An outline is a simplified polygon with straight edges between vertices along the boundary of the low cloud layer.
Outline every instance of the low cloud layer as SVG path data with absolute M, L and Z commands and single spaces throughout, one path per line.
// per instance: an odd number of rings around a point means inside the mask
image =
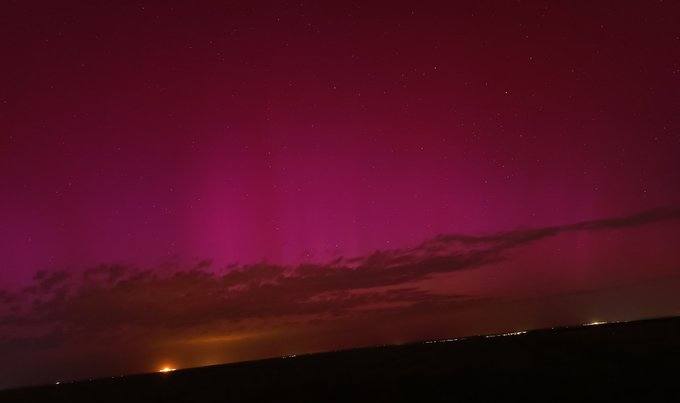
M 341 258 L 326 264 L 306 264 L 292 267 L 265 263 L 232 267 L 221 272 L 210 267 L 209 262 L 202 262 L 192 267 L 143 269 L 121 265 L 100 265 L 76 274 L 65 271 L 41 271 L 35 275 L 33 284 L 20 292 L 0 291 L 0 354 L 55 348 L 62 344 L 86 340 L 104 343 L 133 334 L 138 342 L 151 342 L 160 334 L 172 333 L 175 337 L 196 340 L 217 332 L 257 331 L 256 321 L 270 326 L 290 320 L 307 322 L 335 320 L 369 311 L 421 310 L 473 300 L 475 295 L 441 295 L 418 287 L 417 283 L 436 274 L 483 268 L 506 258 L 506 251 L 567 232 L 616 230 L 680 218 L 680 208 L 660 208 L 628 216 L 589 221 L 569 225 L 520 230 L 481 236 L 441 235 L 412 248 L 378 251 L 367 256 L 347 259 Z

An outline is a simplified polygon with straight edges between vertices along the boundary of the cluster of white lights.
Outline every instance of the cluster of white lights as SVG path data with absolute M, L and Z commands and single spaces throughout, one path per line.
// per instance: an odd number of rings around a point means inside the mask
M 586 322 L 585 326 L 594 326 L 606 324 L 609 322 L 603 321 L 595 321 L 587 323 Z
M 167 373 L 172 372 L 176 370 L 176 368 L 166 367 L 159 369 L 159 372 L 163 373 Z
M 425 344 L 444 343 L 450 342 L 454 342 L 464 340 L 467 338 L 451 338 L 453 339 L 436 340 L 426 341 Z
M 486 335 L 485 337 L 488 338 L 500 337 L 515 336 L 525 334 L 528 332 L 526 331 L 514 331 L 516 332 L 511 332 L 499 334 Z
M 426 341 L 425 344 L 445 343 L 450 342 L 454 342 L 466 340 L 476 337 L 480 337 L 482 336 L 468 336 L 470 337 L 453 338 L 449 339 L 437 340 Z M 495 334 L 485 335 L 483 337 L 488 338 L 514 336 L 526 334 L 528 332 L 523 330 L 524 331 L 518 331 L 499 334 Z

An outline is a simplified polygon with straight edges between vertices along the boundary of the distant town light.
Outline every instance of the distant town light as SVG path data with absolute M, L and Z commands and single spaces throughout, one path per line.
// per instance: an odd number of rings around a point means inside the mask
M 605 321 L 592 321 L 594 322 L 590 322 L 584 325 L 588 326 L 594 326 L 606 324 L 608 323 Z
M 171 372 L 176 370 L 176 368 L 167 367 L 163 367 L 163 368 L 159 370 L 159 372 L 164 373 L 166 373 Z
M 514 331 L 516 332 L 505 333 L 504 336 L 509 336 L 522 335 L 527 333 L 527 331 Z
M 517 331 L 505 333 L 497 334 L 492 334 L 486 335 L 483 337 L 487 338 L 504 337 L 513 336 L 522 335 L 527 333 L 528 332 L 523 330 L 521 331 Z

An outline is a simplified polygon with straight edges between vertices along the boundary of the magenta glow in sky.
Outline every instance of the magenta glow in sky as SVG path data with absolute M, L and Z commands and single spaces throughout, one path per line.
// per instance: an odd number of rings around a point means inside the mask
M 563 324 L 680 313 L 678 237 L 680 233 L 680 5 L 670 2 L 565 4 L 554 2 L 382 3 L 228 5 L 217 2 L 190 4 L 155 2 L 113 4 L 17 2 L 3 5 L 0 21 L 0 249 L 0 352 L 8 358 L 0 366 L 0 387 L 74 377 L 210 364 L 299 352 Z

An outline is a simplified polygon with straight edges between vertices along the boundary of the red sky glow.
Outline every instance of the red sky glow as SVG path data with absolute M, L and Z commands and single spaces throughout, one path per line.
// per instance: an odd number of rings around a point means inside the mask
M 292 354 L 554 326 L 680 314 L 680 3 L 676 2 L 365 2 L 240 2 L 9 2 L 0 11 L 0 346 L 0 387 L 222 363 Z

